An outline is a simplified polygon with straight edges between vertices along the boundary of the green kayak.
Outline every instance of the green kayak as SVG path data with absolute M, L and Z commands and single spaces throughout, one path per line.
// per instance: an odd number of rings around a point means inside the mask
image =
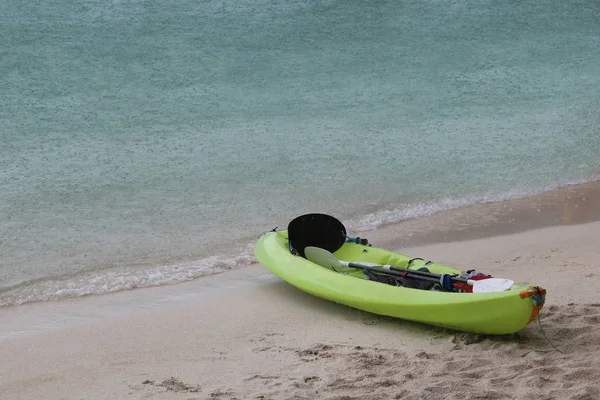
M 536 318 L 544 303 L 546 290 L 538 287 L 495 278 L 473 271 L 462 271 L 451 267 L 372 246 L 364 239 L 348 237 L 342 224 L 335 218 L 322 214 L 307 214 L 292 220 L 287 230 L 266 232 L 259 238 L 255 250 L 255 256 L 260 264 L 286 282 L 309 294 L 372 313 L 439 326 L 472 333 L 497 335 L 514 333 L 524 328 Z M 508 287 L 495 288 L 489 285 L 478 291 L 478 285 L 483 285 L 487 282 L 499 281 L 508 282 Z M 332 257 L 328 264 L 312 258 L 321 253 Z M 311 253 L 316 248 L 319 252 Z

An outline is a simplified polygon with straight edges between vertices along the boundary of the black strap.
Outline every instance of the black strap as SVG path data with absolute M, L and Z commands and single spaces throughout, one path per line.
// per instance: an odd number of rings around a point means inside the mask
M 409 268 L 414 261 L 419 260 L 423 260 L 424 262 L 424 259 L 423 258 L 415 257 L 417 258 L 413 258 L 408 261 L 406 268 Z
M 377 275 L 373 273 L 368 269 L 364 267 L 363 272 L 369 279 L 370 280 L 382 283 L 384 283 L 396 286 L 402 286 L 401 282 L 397 279 L 388 275 Z

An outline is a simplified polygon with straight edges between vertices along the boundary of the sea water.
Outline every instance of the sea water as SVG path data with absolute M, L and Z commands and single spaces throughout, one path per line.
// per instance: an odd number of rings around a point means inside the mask
M 0 306 L 181 282 L 253 263 L 253 247 L 259 234 L 306 212 L 330 212 L 355 232 L 474 203 L 522 197 L 572 183 L 598 179 L 600 167 L 600 3 L 594 0 L 559 2 L 553 0 L 497 1 L 474 0 L 391 1 L 157 0 L 64 0 L 29 2 L 0 0 Z

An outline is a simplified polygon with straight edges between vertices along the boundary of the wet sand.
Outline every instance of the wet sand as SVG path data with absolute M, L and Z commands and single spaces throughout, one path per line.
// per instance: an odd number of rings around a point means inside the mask
M 379 246 L 386 248 L 395 248 L 458 241 L 516 233 L 528 230 L 552 226 L 561 226 L 600 221 L 600 180 L 588 183 L 564 187 L 560 189 L 528 197 L 500 202 L 477 204 L 458 209 L 441 212 L 428 216 L 385 226 L 375 231 L 365 232 L 360 235 L 370 239 Z

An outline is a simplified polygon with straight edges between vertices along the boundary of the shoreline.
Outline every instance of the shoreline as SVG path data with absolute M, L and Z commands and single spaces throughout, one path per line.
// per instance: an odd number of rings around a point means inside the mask
M 430 215 L 388 224 L 373 230 L 353 232 L 347 227 L 349 235 L 366 237 L 372 245 L 402 252 L 404 248 L 439 243 L 447 243 L 517 233 L 545 227 L 588 223 L 600 220 L 600 180 L 569 186 L 527 197 L 496 202 L 475 204 L 459 208 L 442 211 Z M 97 294 L 93 289 L 89 294 L 69 295 L 53 299 L 38 299 L 17 304 L 1 305 L 0 309 L 23 306 L 29 304 L 63 301 L 91 296 L 103 296 L 112 295 L 125 291 L 136 291 L 174 285 L 179 285 L 214 276 L 219 276 L 232 270 L 249 268 L 252 264 L 254 256 L 249 254 L 235 257 L 243 261 L 241 266 L 237 265 L 232 268 L 225 263 L 217 272 L 204 272 L 197 277 L 170 284 L 166 283 L 146 285 L 132 289 L 135 285 L 134 280 L 122 286 L 127 288 Z M 43 297 L 51 296 L 46 291 L 57 290 L 55 280 L 47 280 L 48 287 L 40 291 L 34 287 L 28 288 L 28 296 L 36 296 L 36 292 Z M 12 293 L 12 289 L 5 291 L 6 295 Z M 74 291 L 69 288 L 66 293 Z
M 369 238 L 373 237 L 373 242 L 377 241 L 378 246 L 397 250 L 404 247 L 412 247 L 438 243 L 446 243 L 513 234 L 546 227 L 583 224 L 600 220 L 600 180 L 570 185 L 557 189 L 526 197 L 495 202 L 474 204 L 455 209 L 441 211 L 431 215 L 385 225 L 375 230 L 361 232 L 361 236 Z

